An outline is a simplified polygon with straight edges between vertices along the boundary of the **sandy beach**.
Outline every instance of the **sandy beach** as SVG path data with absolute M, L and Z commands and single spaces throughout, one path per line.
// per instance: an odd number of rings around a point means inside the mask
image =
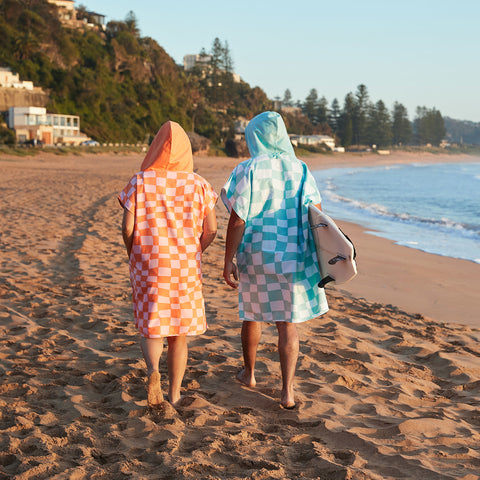
M 248 479 L 378 479 L 480 479 L 480 339 L 479 296 L 480 265 L 412 250 L 364 232 L 361 226 L 339 222 L 358 246 L 359 276 L 341 288 L 327 287 L 330 313 L 299 326 L 301 341 L 296 383 L 297 409 L 288 412 L 279 406 L 280 378 L 274 326 L 265 326 L 258 358 L 257 388 L 249 389 L 234 380 L 242 361 L 236 293 L 221 281 L 227 213 L 220 201 L 217 207 L 219 229 L 217 239 L 204 256 L 204 291 L 209 331 L 204 335 L 189 339 L 189 361 L 183 385 L 183 403 L 176 409 L 167 403 L 153 410 L 146 403 L 145 369 L 133 320 L 127 260 L 120 233 L 122 212 L 115 197 L 141 163 L 141 155 L 90 154 L 62 156 L 44 153 L 31 157 L 0 156 L 0 207 L 2 216 L 0 270 L 0 479 Z M 468 161 L 470 157 L 396 153 L 388 156 L 340 154 L 305 158 L 311 169 L 407 162 Z M 196 171 L 210 181 L 217 192 L 238 160 L 208 157 L 195 158 Z M 162 361 L 162 383 L 166 392 L 167 367 Z

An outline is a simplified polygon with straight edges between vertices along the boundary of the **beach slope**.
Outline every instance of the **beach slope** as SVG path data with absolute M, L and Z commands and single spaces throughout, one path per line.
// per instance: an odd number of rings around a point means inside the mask
M 116 196 L 141 163 L 139 155 L 88 155 L 63 157 L 43 154 L 32 158 L 0 157 L 0 177 L 2 217 L 0 271 L 0 478 L 31 479 L 288 479 L 479 479 L 480 464 L 480 330 L 454 321 L 442 324 L 424 313 L 369 300 L 369 291 L 359 296 L 330 287 L 327 292 L 331 308 L 329 314 L 299 326 L 301 342 L 297 376 L 297 409 L 288 412 L 279 406 L 280 376 L 274 327 L 266 326 L 258 356 L 257 389 L 248 389 L 234 380 L 242 359 L 236 293 L 224 284 L 221 277 L 227 215 L 222 205 L 218 206 L 219 236 L 204 257 L 204 290 L 209 331 L 189 340 L 189 357 L 181 406 L 176 410 L 167 403 L 154 410 L 147 408 L 144 366 L 133 321 L 127 261 L 120 234 L 121 212 Z M 198 158 L 197 169 L 218 190 L 236 162 L 230 159 Z M 162 361 L 162 383 L 166 387 L 167 369 Z M 397 248 L 386 240 L 383 248 Z

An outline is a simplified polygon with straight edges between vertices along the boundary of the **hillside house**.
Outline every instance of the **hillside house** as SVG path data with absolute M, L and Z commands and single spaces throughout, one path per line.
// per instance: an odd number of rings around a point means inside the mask
M 286 106 L 282 105 L 281 108 L 281 112 L 283 113 L 295 115 L 302 115 L 302 111 L 301 107 L 291 106 Z
M 29 81 L 20 81 L 18 74 L 12 73 L 11 69 L 7 67 L 0 67 L 0 87 L 9 88 L 24 89 L 29 90 L 33 90 L 34 88 L 33 82 Z
M 46 108 L 38 107 L 10 107 L 8 113 L 8 127 L 14 130 L 18 142 L 23 143 L 30 140 L 40 140 L 46 145 L 60 144 L 65 145 L 78 145 L 90 138 L 80 131 L 80 116 L 47 113 Z
M 249 121 L 249 120 L 244 117 L 240 116 L 234 122 L 234 129 L 235 133 L 240 135 L 244 135 L 246 126 L 248 125 Z
M 92 28 L 98 26 L 104 30 L 106 29 L 105 15 L 103 15 L 90 11 L 85 12 L 85 16 L 82 18 L 78 18 L 74 3 L 74 0 L 46 0 L 51 4 L 56 6 L 58 11 L 58 17 L 63 25 L 73 28 L 78 28 L 86 26 Z
M 103 29 L 107 28 L 106 27 L 106 16 L 92 11 L 87 11 L 89 12 L 86 12 L 90 21 L 90 22 L 87 23 L 87 26 L 99 26 Z
M 188 54 L 183 57 L 183 65 L 185 71 L 189 71 L 197 67 L 201 72 L 204 79 L 209 72 L 210 74 L 212 68 L 210 63 L 212 59 L 212 55 L 208 54 L 201 55 L 199 54 Z M 235 83 L 240 83 L 241 79 L 240 75 L 232 72 L 232 78 Z
M 335 142 L 334 138 L 327 135 L 290 135 L 290 140 L 294 146 L 304 145 L 313 146 L 320 146 L 322 143 L 332 150 L 334 150 L 335 146 Z
M 48 3 L 52 4 L 56 6 L 58 10 L 58 17 L 62 24 L 73 26 L 76 26 L 77 23 L 76 12 L 73 0 L 48 0 Z
M 208 69 L 210 65 L 212 59 L 212 55 L 189 54 L 184 56 L 183 60 L 184 70 L 187 71 L 191 70 L 196 67 Z

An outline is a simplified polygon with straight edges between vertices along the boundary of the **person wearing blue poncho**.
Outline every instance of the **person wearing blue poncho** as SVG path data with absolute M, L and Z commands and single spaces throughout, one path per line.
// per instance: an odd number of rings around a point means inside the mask
M 261 335 L 261 322 L 275 322 L 279 336 L 278 346 L 283 381 L 281 403 L 284 408 L 295 408 L 293 384 L 299 349 L 299 340 L 295 324 L 309 320 L 327 312 L 328 308 L 324 290 L 318 288 L 320 277 L 313 240 L 309 232 L 308 213 L 308 204 L 312 203 L 320 207 L 321 197 L 314 179 L 307 166 L 296 157 L 281 116 L 275 112 L 264 112 L 251 120 L 245 130 L 245 137 L 251 158 L 237 165 L 222 189 L 221 197 L 230 214 L 227 234 L 224 271 L 223 275 L 227 284 L 239 290 L 239 316 L 242 321 L 242 341 L 244 365 L 237 378 L 247 386 L 254 387 L 256 383 L 254 370 L 257 350 Z

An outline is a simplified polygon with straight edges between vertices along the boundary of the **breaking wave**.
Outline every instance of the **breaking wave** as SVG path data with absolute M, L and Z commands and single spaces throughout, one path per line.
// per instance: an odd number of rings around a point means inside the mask
M 467 164 L 430 164 L 394 165 L 386 167 L 346 168 L 338 168 L 315 172 L 322 196 L 323 209 L 334 218 L 360 224 L 372 230 L 372 234 L 390 239 L 398 244 L 440 255 L 466 259 L 480 264 L 480 197 L 478 193 L 478 181 L 480 177 L 480 163 Z

